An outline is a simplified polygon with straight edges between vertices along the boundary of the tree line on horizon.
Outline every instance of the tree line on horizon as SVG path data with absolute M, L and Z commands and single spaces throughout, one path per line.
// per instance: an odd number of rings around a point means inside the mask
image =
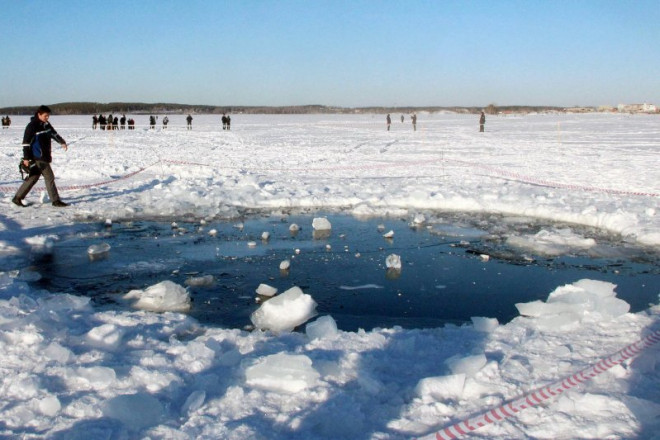
M 320 105 L 278 106 L 226 106 L 194 105 L 170 103 L 127 103 L 121 102 L 105 103 L 83 102 L 68 102 L 64 103 L 48 104 L 54 114 L 63 115 L 89 115 L 110 113 L 115 114 L 127 113 L 132 114 L 222 114 L 226 113 L 259 114 L 329 114 L 333 113 L 346 114 L 373 113 L 396 113 L 408 114 L 418 112 L 431 112 L 450 111 L 458 113 L 478 113 L 482 111 L 492 114 L 499 112 L 529 112 L 562 111 L 566 108 L 551 106 L 497 106 L 493 104 L 483 107 L 462 107 L 420 106 L 389 107 L 377 106 L 352 108 Z M 38 105 L 33 106 L 16 106 L 0 108 L 0 113 L 10 115 L 29 115 L 34 113 Z

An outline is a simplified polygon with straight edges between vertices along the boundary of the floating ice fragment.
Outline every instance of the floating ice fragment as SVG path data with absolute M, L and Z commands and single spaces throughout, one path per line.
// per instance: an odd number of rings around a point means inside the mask
M 186 311 L 190 309 L 190 298 L 186 289 L 169 280 L 167 280 L 149 287 L 145 290 L 132 290 L 122 297 L 125 299 L 137 299 L 132 305 L 136 308 L 155 312 L 176 311 Z
M 89 258 L 93 261 L 107 257 L 111 248 L 111 246 L 107 243 L 102 243 L 98 244 L 92 245 L 88 247 L 87 251 Z
M 262 242 L 263 241 L 268 241 L 270 237 L 270 233 L 268 231 L 264 231 L 261 235 Z
M 270 297 L 274 296 L 277 293 L 278 289 L 274 287 L 261 283 L 256 290 L 256 293 L 263 296 Z
M 289 226 L 289 231 L 292 232 L 298 232 L 299 230 L 299 226 L 296 224 L 294 223 Z
M 401 257 L 398 255 L 394 254 L 390 254 L 386 259 L 385 264 L 388 269 L 399 270 L 401 269 Z
M 190 277 L 185 281 L 185 285 L 193 287 L 209 286 L 213 285 L 215 280 L 213 275 L 204 275 L 206 276 L 194 277 Z
M 248 241 L 247 244 L 248 247 L 251 248 L 255 248 L 257 247 L 257 243 L 254 241 Z
M 390 231 L 384 234 L 383 235 L 384 238 L 393 238 L 394 234 L 394 232 L 395 231 L 391 230 Z
M 216 229 L 211 229 L 210 231 L 209 229 L 208 235 L 213 237 L 217 236 L 218 232 Z
M 426 219 L 424 215 L 422 214 L 416 214 L 413 220 L 413 223 L 416 225 L 421 225 L 426 222 Z
M 331 224 L 328 219 L 323 217 L 318 217 L 320 218 L 314 218 L 312 224 L 313 229 L 315 230 L 324 231 L 331 230 Z
M 306 294 L 298 287 L 294 286 L 281 294 L 263 303 L 250 317 L 253 324 L 258 328 L 265 330 L 271 330 L 275 332 L 287 332 L 302 324 L 311 318 L 316 315 L 316 303 L 310 295 Z
M 279 268 L 280 270 L 284 271 L 289 269 L 290 267 L 290 260 L 284 260 L 280 263 Z

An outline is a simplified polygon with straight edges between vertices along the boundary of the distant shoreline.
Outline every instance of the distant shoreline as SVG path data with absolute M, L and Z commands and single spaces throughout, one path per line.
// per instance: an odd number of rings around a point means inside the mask
M 75 102 L 67 103 L 47 104 L 56 115 L 87 115 L 112 113 L 149 114 L 221 114 L 225 113 L 238 114 L 366 114 L 379 113 L 408 114 L 418 112 L 447 112 L 473 114 L 485 111 L 490 114 L 503 113 L 561 112 L 574 111 L 579 109 L 551 106 L 496 106 L 492 104 L 484 107 L 438 106 L 403 106 L 383 107 L 377 106 L 348 108 L 344 107 L 316 105 L 284 106 L 217 106 L 158 103 L 154 104 L 144 103 L 108 103 Z M 29 115 L 33 114 L 38 105 L 30 106 L 13 106 L 0 108 L 0 114 L 7 115 Z M 583 112 L 598 111 L 596 107 L 583 107 L 578 110 Z

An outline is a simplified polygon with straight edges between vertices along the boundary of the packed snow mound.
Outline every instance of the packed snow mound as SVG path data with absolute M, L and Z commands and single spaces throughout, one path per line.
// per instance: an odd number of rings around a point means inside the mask
M 258 328 L 264 330 L 270 330 L 276 332 L 287 332 L 291 331 L 296 327 L 304 323 L 316 315 L 316 303 L 310 295 L 306 294 L 298 287 L 294 286 L 281 294 L 263 303 L 250 317 L 253 324 Z
M 133 307 L 144 310 L 156 312 L 164 312 L 169 311 L 178 312 L 189 311 L 191 304 L 190 297 L 188 291 L 183 287 L 171 281 L 166 280 L 142 290 L 132 290 L 122 297 L 127 300 L 136 300 L 132 305 Z
M 550 293 L 546 302 L 538 301 L 515 304 L 521 315 L 537 319 L 536 325 L 541 329 L 564 328 L 580 322 L 587 317 L 591 317 L 603 319 L 612 319 L 627 313 L 631 307 L 628 303 L 616 297 L 615 289 L 616 285 L 602 281 L 584 279 L 575 283 L 559 287 Z
M 269 391 L 293 394 L 304 390 L 317 384 L 320 374 L 312 367 L 312 361 L 308 356 L 302 355 L 294 355 L 283 353 L 279 353 L 270 356 L 266 356 L 258 361 L 253 365 L 247 368 L 245 374 L 247 386 L 263 389 Z

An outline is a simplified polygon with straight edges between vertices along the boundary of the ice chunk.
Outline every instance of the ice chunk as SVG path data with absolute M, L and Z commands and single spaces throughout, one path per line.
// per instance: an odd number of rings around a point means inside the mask
M 262 296 L 271 297 L 273 296 L 277 293 L 278 289 L 274 287 L 261 283 L 256 290 L 257 294 Z
M 264 231 L 261 235 L 261 240 L 264 241 L 268 241 L 270 237 L 270 233 L 268 231 Z
M 56 342 L 52 342 L 52 343 L 48 345 L 44 351 L 44 355 L 48 358 L 56 362 L 63 363 L 61 364 L 67 363 L 71 359 L 75 357 L 72 351 Z
M 207 275 L 199 277 L 189 277 L 185 282 L 186 286 L 197 287 L 207 286 L 206 287 L 213 285 L 215 280 L 213 275 Z
M 202 390 L 196 390 L 188 396 L 183 405 L 181 411 L 182 414 L 189 414 L 195 411 L 200 408 L 203 404 L 206 398 L 206 392 Z
M 320 218 L 314 218 L 312 224 L 312 226 L 314 230 L 323 231 L 331 230 L 332 229 L 330 221 L 326 218 L 322 217 L 318 217 Z
M 629 304 L 622 300 L 617 298 L 614 290 L 616 285 L 607 282 L 584 279 L 575 283 L 558 287 L 550 293 L 546 302 L 538 301 L 515 304 L 521 315 L 537 318 L 537 326 L 546 329 L 558 329 L 580 321 L 591 314 L 596 313 L 602 318 L 614 318 L 628 312 L 630 308 Z
M 401 268 L 401 257 L 398 255 L 394 254 L 390 254 L 386 259 L 385 264 L 386 262 L 386 267 L 389 269 L 400 270 Z
M 461 374 L 433 377 L 428 377 L 420 380 L 415 389 L 416 394 L 423 399 L 432 400 L 459 399 L 463 393 L 466 375 L 461 373 Z
M 107 243 L 102 243 L 98 244 L 95 244 L 88 247 L 87 252 L 90 260 L 94 261 L 105 258 L 108 256 L 111 246 Z
M 123 331 L 115 325 L 110 323 L 107 323 L 91 329 L 86 335 L 86 339 L 89 344 L 93 346 L 113 349 L 117 347 L 121 341 L 123 336 Z
M 471 319 L 473 326 L 476 331 L 485 332 L 491 332 L 497 328 L 499 324 L 498 320 L 496 318 L 478 317 L 471 317 Z
M 306 332 L 307 336 L 311 339 L 319 339 L 330 338 L 334 337 L 338 334 L 338 330 L 336 322 L 331 316 L 327 315 L 318 318 L 314 321 L 307 324 L 306 327 Z
M 284 260 L 280 263 L 279 268 L 280 270 L 285 271 L 289 269 L 290 267 L 290 260 Z
M 486 356 L 482 354 L 464 357 L 454 356 L 448 359 L 445 362 L 454 374 L 463 374 L 469 377 L 473 376 L 486 365 L 487 361 Z
M 108 400 L 103 406 L 102 410 L 105 417 L 116 419 L 123 423 L 129 430 L 138 431 L 148 427 L 157 425 L 164 416 L 164 409 L 161 403 L 154 397 L 148 394 L 139 393 L 130 395 L 121 395 Z
M 413 224 L 417 225 L 421 225 L 425 223 L 426 221 L 426 219 L 424 215 L 422 214 L 416 214 L 413 220 Z
M 61 404 L 58 398 L 54 395 L 49 395 L 38 401 L 38 409 L 42 414 L 50 417 L 54 417 L 61 409 Z
M 137 299 L 132 305 L 136 308 L 145 310 L 158 312 L 171 311 L 186 311 L 190 309 L 190 297 L 188 291 L 183 287 L 171 281 L 167 280 L 149 287 L 145 290 L 133 290 L 127 293 L 123 298 L 128 300 L 133 299 Z
M 257 363 L 247 368 L 245 373 L 247 385 L 258 388 L 264 389 L 269 391 L 294 394 L 315 385 L 321 375 L 313 368 L 311 359 L 304 355 L 292 355 L 284 353 L 278 353 L 260 359 Z
M 310 295 L 304 294 L 300 288 L 295 286 L 290 289 L 262 304 L 251 316 L 251 321 L 257 328 L 279 332 L 291 331 L 297 326 L 302 324 L 311 318 L 316 315 L 316 303 Z
M 394 236 L 394 232 L 395 231 L 391 230 L 390 231 L 384 234 L 383 235 L 384 238 L 393 238 Z

